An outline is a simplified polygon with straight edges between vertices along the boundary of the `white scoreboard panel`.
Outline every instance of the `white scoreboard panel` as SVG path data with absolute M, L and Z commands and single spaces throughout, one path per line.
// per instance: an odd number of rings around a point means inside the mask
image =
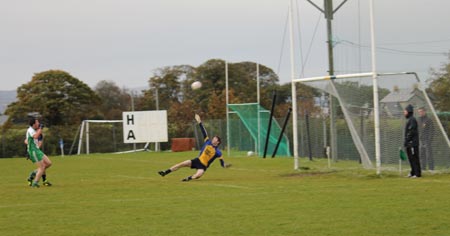
M 159 142 L 168 142 L 167 110 L 159 110 L 157 111 L 143 111 L 123 112 L 123 127 L 124 143 L 136 143 Z

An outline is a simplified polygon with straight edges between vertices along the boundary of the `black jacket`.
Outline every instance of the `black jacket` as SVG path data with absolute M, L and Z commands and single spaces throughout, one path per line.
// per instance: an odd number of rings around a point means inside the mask
M 411 112 L 407 118 L 407 122 L 405 126 L 404 139 L 404 146 L 407 147 L 415 147 L 419 146 L 419 139 L 418 124 L 415 118 Z

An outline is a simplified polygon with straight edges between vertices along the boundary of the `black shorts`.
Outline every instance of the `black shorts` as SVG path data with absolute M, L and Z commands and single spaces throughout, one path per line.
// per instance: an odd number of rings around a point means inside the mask
M 195 158 L 191 160 L 191 169 L 202 169 L 206 171 L 207 167 L 206 167 L 200 162 L 199 158 Z

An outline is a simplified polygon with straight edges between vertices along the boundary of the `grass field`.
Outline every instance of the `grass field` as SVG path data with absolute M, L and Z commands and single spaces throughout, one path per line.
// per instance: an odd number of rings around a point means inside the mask
M 158 176 L 157 171 L 165 169 L 175 163 L 195 156 L 197 152 L 169 153 L 142 153 L 125 154 L 99 154 L 86 156 L 52 157 L 53 165 L 48 174 L 48 178 L 55 186 L 36 189 L 28 187 L 25 180 L 34 166 L 23 158 L 0 159 L 1 184 L 0 193 L 0 235 L 66 235 L 252 235 L 450 235 L 450 175 L 446 173 L 435 174 L 425 173 L 422 179 L 409 179 L 401 176 L 396 172 L 383 172 L 383 176 L 375 176 L 375 170 L 363 170 L 354 162 L 335 162 L 332 169 L 327 169 L 326 160 L 308 161 L 302 158 L 299 163 L 304 169 L 294 172 L 292 158 L 279 158 L 233 157 L 226 159 L 234 165 L 227 169 L 220 168 L 219 162 L 213 164 L 202 179 L 189 182 L 180 182 L 182 178 L 192 174 L 193 170 L 185 168 L 164 177 Z

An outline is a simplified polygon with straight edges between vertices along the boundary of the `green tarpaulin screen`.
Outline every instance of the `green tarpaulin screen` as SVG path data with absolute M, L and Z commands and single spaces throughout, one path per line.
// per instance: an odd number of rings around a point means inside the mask
M 265 143 L 267 135 L 270 112 L 256 103 L 249 103 L 245 104 L 229 104 L 228 106 L 240 119 L 237 123 L 235 118 L 233 121 L 230 117 L 230 138 L 232 147 L 241 150 L 253 151 L 257 150 L 259 156 L 263 156 Z M 281 127 L 275 119 L 272 119 L 272 122 L 266 157 L 271 157 L 276 146 L 281 131 Z M 290 156 L 289 145 L 289 141 L 284 134 L 277 151 L 276 156 Z M 258 111 L 259 113 L 259 124 L 260 130 L 259 135 L 259 145 L 258 142 Z M 247 130 L 242 130 L 240 127 L 240 123 L 241 121 Z

